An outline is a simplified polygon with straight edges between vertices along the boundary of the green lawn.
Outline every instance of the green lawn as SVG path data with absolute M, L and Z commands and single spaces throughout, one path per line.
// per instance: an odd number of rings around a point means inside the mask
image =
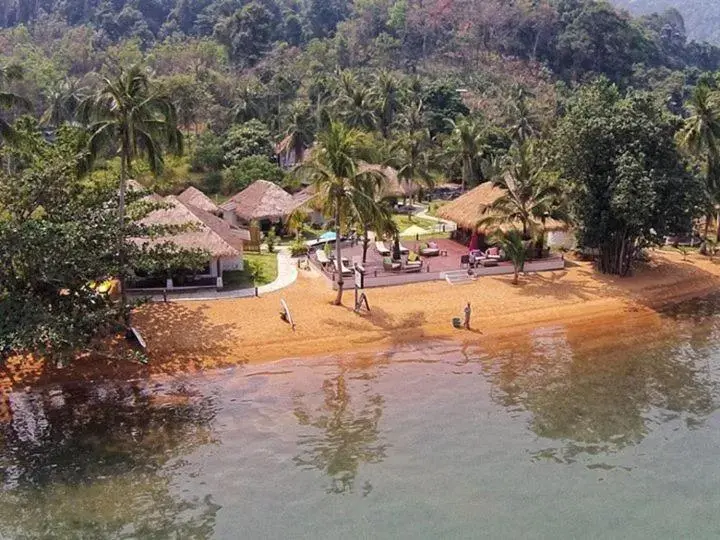
M 431 229 L 438 224 L 433 221 L 421 218 L 414 217 L 410 218 L 410 217 L 404 214 L 393 214 L 393 221 L 397 224 L 398 228 L 401 233 L 405 230 L 412 226 L 417 226 L 428 229 Z
M 277 278 L 278 271 L 277 266 L 277 254 L 265 254 L 249 253 L 245 252 L 243 256 L 245 269 L 242 271 L 230 271 L 224 273 L 223 278 L 225 289 L 240 289 L 269 284 Z M 257 267 L 258 273 L 255 284 L 253 281 L 251 271 L 252 267 Z

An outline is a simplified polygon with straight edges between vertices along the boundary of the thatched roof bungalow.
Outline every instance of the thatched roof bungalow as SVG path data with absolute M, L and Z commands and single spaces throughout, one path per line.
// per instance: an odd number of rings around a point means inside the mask
M 459 228 L 470 230 L 475 229 L 479 221 L 488 216 L 483 210 L 504 194 L 503 190 L 494 186 L 491 182 L 485 182 L 451 202 L 440 207 L 437 212 L 438 216 L 444 219 L 455 222 Z M 545 231 L 564 231 L 568 229 L 567 224 L 551 219 L 547 219 L 544 225 Z M 516 227 L 521 228 L 519 222 Z
M 219 278 L 224 271 L 243 269 L 243 244 L 250 241 L 250 235 L 247 230 L 236 228 L 214 215 L 199 208 L 181 202 L 178 198 L 171 196 L 160 199 L 168 207 L 155 210 L 138 222 L 147 226 L 180 226 L 188 227 L 177 234 L 155 238 L 139 238 L 134 241 L 141 245 L 161 244 L 170 242 L 184 249 L 198 249 L 207 251 L 210 255 L 206 275 Z
M 219 215 L 221 212 L 219 208 L 210 198 L 197 188 L 191 186 L 176 197 L 182 203 L 203 210 L 212 214 Z
M 420 191 L 420 187 L 417 182 L 410 181 L 405 179 L 401 179 L 397 170 L 392 167 L 372 164 L 364 163 L 360 165 L 360 172 L 375 172 L 383 175 L 386 180 L 380 192 L 381 198 L 407 198 L 414 197 Z
M 292 196 L 274 183 L 263 180 L 258 180 L 220 206 L 224 219 L 232 224 L 242 223 L 247 224 L 254 221 L 269 223 L 282 223 L 297 206 Z

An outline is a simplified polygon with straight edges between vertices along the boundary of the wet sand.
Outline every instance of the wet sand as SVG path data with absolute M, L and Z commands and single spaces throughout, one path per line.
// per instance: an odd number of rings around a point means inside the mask
M 562 325 L 588 348 L 607 347 L 620 333 L 637 335 L 637 340 L 659 337 L 672 326 L 660 311 L 663 306 L 720 291 L 720 265 L 695 255 L 684 261 L 678 253 L 655 252 L 651 262 L 639 269 L 633 277 L 623 279 L 598 275 L 588 263 L 569 262 L 567 270 L 521 277 L 521 284 L 513 287 L 510 277 L 484 277 L 471 284 L 452 286 L 442 281 L 367 291 L 372 313 L 354 314 L 352 288 L 346 291 L 343 307 L 330 305 L 335 295 L 324 280 L 312 272 L 302 272 L 297 282 L 288 289 L 259 298 L 144 305 L 135 312 L 134 321 L 148 343 L 150 362 L 147 366 L 115 359 L 81 358 L 70 367 L 59 370 L 40 361 L 17 359 L 9 363 L 0 387 L 5 388 L 67 380 L 96 380 L 106 378 L 129 378 L 169 375 L 290 358 L 314 357 L 351 352 L 370 352 L 427 340 L 448 339 L 468 345 L 479 345 L 489 351 L 522 344 L 522 337 L 534 328 Z M 456 330 L 451 325 L 452 317 L 461 317 L 465 302 L 472 302 L 472 331 Z M 296 324 L 295 332 L 280 317 L 280 299 L 286 299 Z

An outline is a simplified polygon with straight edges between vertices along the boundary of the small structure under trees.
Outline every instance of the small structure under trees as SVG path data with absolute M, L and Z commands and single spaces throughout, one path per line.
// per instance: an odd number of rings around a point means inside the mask
M 223 215 L 223 219 L 233 225 L 247 225 L 255 221 L 259 223 L 264 230 L 275 224 L 282 224 L 297 206 L 297 203 L 289 193 L 274 183 L 263 180 L 258 180 L 239 193 L 230 198 L 227 202 L 220 206 Z

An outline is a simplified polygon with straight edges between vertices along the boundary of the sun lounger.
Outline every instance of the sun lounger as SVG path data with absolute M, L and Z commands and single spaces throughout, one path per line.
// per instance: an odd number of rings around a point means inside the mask
M 341 272 L 343 276 L 353 275 L 353 270 L 348 267 L 345 262 L 344 260 L 340 266 L 337 261 L 334 261 L 336 271 Z
M 384 242 L 380 241 L 376 241 L 375 244 L 377 250 L 382 257 L 391 255 L 391 251 L 385 246 Z
M 424 257 L 434 257 L 440 255 L 440 250 L 436 243 L 429 243 L 423 245 L 420 249 L 420 255 Z
M 330 263 L 330 259 L 329 259 L 324 251 L 318 251 L 317 253 L 316 251 L 316 256 L 319 263 L 324 267 Z
M 389 256 L 383 258 L 383 267 L 385 271 L 389 271 L 393 272 L 402 270 L 402 264 L 399 262 L 393 262 Z
M 422 261 L 417 261 L 415 262 L 408 262 L 403 265 L 402 270 L 407 273 L 420 272 L 422 269 L 423 265 Z
M 401 244 L 399 246 L 401 255 L 402 254 L 407 254 L 411 251 L 410 250 Z

